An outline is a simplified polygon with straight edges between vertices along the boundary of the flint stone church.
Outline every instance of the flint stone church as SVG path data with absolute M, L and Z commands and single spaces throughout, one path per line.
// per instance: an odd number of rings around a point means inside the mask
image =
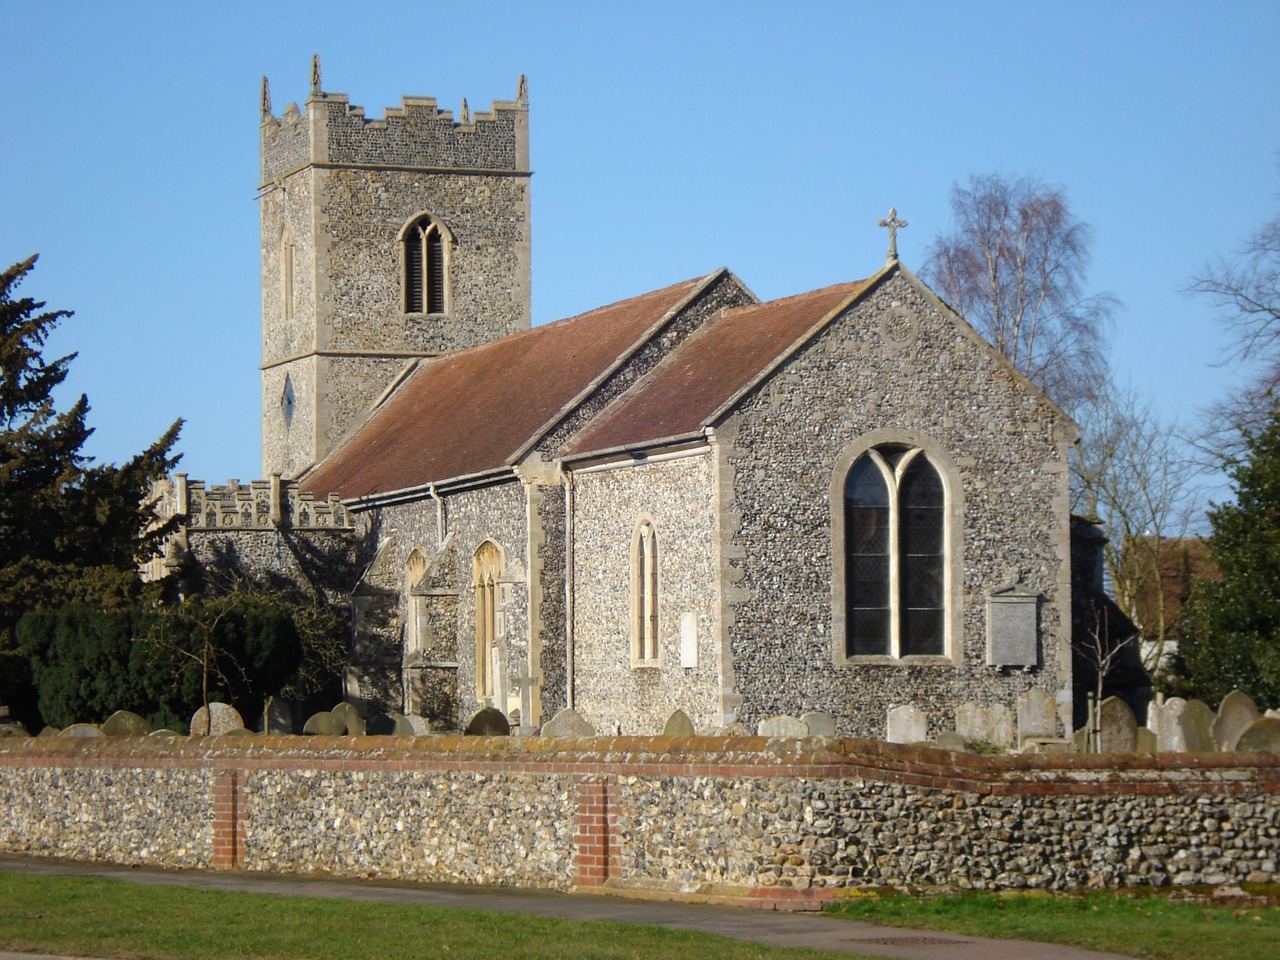
M 771 715 L 826 711 L 841 735 L 884 738 L 889 710 L 911 704 L 926 714 L 930 736 L 952 728 L 961 702 L 1009 706 L 1032 689 L 1057 700 L 1064 735 L 1072 703 L 1068 454 L 1078 428 L 891 253 L 870 276 L 764 303 L 725 268 L 538 327 L 530 322 L 530 180 L 527 83 L 485 112 L 441 110 L 433 98 L 409 98 L 372 121 L 344 95 L 323 92 L 315 62 L 309 99 L 274 116 L 264 79 L 261 127 L 263 481 L 214 487 L 177 475 L 166 487 L 164 509 L 187 518 L 164 563 L 206 566 L 226 562 L 303 585 L 352 613 L 346 697 L 368 711 L 394 710 L 427 718 L 433 729 L 455 729 L 489 705 L 529 732 L 568 705 L 602 733 L 659 734 L 672 711 L 683 709 L 700 733 L 754 727 Z

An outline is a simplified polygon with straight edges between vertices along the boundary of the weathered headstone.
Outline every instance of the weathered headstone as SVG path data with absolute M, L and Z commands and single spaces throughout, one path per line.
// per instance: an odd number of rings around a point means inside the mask
M 1042 739 L 1057 737 L 1056 697 L 1038 688 L 1032 688 L 1019 695 L 1016 706 L 1017 712 L 1018 742 L 1022 744 L 1032 739 Z
M 1072 735 L 1071 741 L 1074 752 L 1079 753 L 1085 753 L 1089 752 L 1089 740 L 1090 732 L 1087 726 L 1075 730 Z
M 915 743 L 928 740 L 928 727 L 927 716 L 920 708 L 913 705 L 904 705 L 889 709 L 887 713 L 887 725 L 886 740 L 891 743 Z
M 100 726 L 104 736 L 112 737 L 143 736 L 149 734 L 152 730 L 150 723 L 144 718 L 137 714 L 129 711 L 119 710 L 114 713 Z
M 393 711 L 369 717 L 365 725 L 365 732 L 372 736 L 393 736 L 402 737 L 414 735 L 412 726 L 405 715 Z
M 102 737 L 103 734 L 100 728 L 96 725 L 84 723 L 76 723 L 65 728 L 57 735 L 61 737 Z
M 341 701 L 331 710 L 332 715 L 343 723 L 345 734 L 349 736 L 362 736 L 365 732 L 365 724 L 356 707 L 349 702 Z
M 264 732 L 270 735 L 290 735 L 293 731 L 293 712 L 289 703 L 276 697 L 271 697 L 264 711 Z
M 471 719 L 465 729 L 464 734 L 470 736 L 508 736 L 510 732 L 510 725 L 505 715 L 495 707 L 486 707 L 477 712 Z
M 518 734 L 526 736 L 532 734 L 534 727 L 532 722 L 534 693 L 540 682 L 538 678 L 531 675 L 527 663 L 521 662 L 519 666 L 517 685 L 519 691 L 520 701 Z
M 1213 739 L 1219 750 L 1234 750 L 1241 733 L 1261 716 L 1253 700 L 1246 693 L 1236 690 L 1228 694 L 1221 702 L 1213 727 Z
M 157 738 L 171 738 L 181 736 L 177 732 L 169 729 L 162 728 L 160 729 L 154 730 L 147 736 Z
M 1137 727 L 1136 736 L 1135 752 L 1142 754 L 1154 754 L 1158 752 L 1158 740 L 1157 736 L 1153 731 L 1146 727 Z
M 786 715 L 775 715 L 760 722 L 758 729 L 758 735 L 763 737 L 776 738 L 799 739 L 809 736 L 808 726 L 798 718 Z
M 1186 706 L 1186 701 L 1178 696 L 1162 701 L 1158 700 L 1148 705 L 1148 726 L 1156 735 L 1158 752 L 1184 752 L 1187 746 L 1180 722 L 1180 718 Z
M 192 736 L 218 736 L 232 729 L 244 728 L 242 716 L 229 704 L 214 702 L 209 704 L 208 710 L 202 706 L 192 716 L 189 729 Z
M 695 735 L 695 729 L 692 721 L 683 710 L 677 709 L 668 717 L 661 735 L 667 737 L 690 737 Z
M 1187 702 L 1178 720 L 1183 734 L 1185 749 L 1190 752 L 1212 752 L 1217 750 L 1213 735 L 1213 725 L 1217 715 L 1202 700 L 1194 699 Z
M 1253 722 L 1238 738 L 1235 749 L 1240 752 L 1257 751 L 1280 753 L 1280 718 L 1270 717 L 1263 717 Z
M 945 731 L 937 735 L 931 744 L 938 749 L 954 752 L 963 752 L 966 748 L 965 738 L 956 731 Z
M 223 738 L 252 737 L 258 735 L 244 727 L 229 728 L 216 736 Z
M 413 714 L 409 714 L 404 717 L 412 731 L 411 736 L 422 737 L 430 735 L 432 731 L 429 721 L 424 717 Z
M 595 728 L 580 715 L 576 710 L 567 707 L 561 709 L 549 722 L 543 725 L 542 736 L 556 738 L 567 738 L 594 737 L 596 733 Z
M 1127 703 L 1118 697 L 1107 697 L 1100 706 L 1100 720 L 1099 725 L 1100 737 L 1099 748 L 1101 753 L 1135 753 L 1137 748 L 1137 724 L 1135 715 Z
M 337 717 L 330 711 L 321 711 L 308 718 L 304 725 L 303 730 L 303 735 L 332 736 L 340 736 L 344 734 L 346 729 L 344 719 Z
M 25 727 L 22 723 L 15 721 L 9 721 L 6 717 L 6 722 L 0 722 L 0 737 L 29 737 L 29 734 Z
M 751 736 L 750 730 L 742 723 L 737 721 L 733 721 L 712 729 L 709 735 L 720 737 L 742 737 Z
M 1271 708 L 1265 711 L 1264 717 L 1269 718 L 1273 718 L 1280 719 L 1280 709 Z
M 969 743 L 987 743 L 1001 747 L 1011 746 L 1014 740 L 1013 718 L 1007 707 L 1002 704 L 985 705 L 973 703 L 962 703 L 956 707 L 956 730 Z
M 808 735 L 812 737 L 833 737 L 837 735 L 836 722 L 835 717 L 829 713 L 822 711 L 810 711 L 801 714 L 800 720 L 805 723 L 808 729 Z

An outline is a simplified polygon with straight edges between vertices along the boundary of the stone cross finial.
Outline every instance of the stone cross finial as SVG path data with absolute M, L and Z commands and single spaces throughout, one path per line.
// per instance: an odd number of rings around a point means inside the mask
M 272 107 L 268 79 L 265 75 L 262 78 L 261 105 L 261 111 L 264 118 L 271 115 Z
M 461 124 L 471 124 L 471 117 L 467 100 L 464 96 L 461 102 Z
M 898 229 L 908 226 L 907 221 L 898 219 L 896 209 L 891 207 L 887 218 L 879 221 L 878 226 L 889 228 L 889 245 L 887 257 L 887 262 L 893 262 L 898 260 L 896 241 Z
M 311 64 L 311 93 L 318 96 L 321 92 L 321 84 L 322 86 L 320 63 L 318 54 L 313 54 Z

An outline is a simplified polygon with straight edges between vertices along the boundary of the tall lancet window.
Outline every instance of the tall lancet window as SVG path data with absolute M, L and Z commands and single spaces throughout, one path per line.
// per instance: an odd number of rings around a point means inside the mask
M 404 265 L 404 308 L 407 313 L 441 314 L 447 312 L 446 303 L 447 287 L 445 241 L 441 226 L 430 217 L 424 215 L 409 225 L 402 234 Z
M 479 699 L 494 696 L 494 658 L 495 642 L 498 632 L 498 595 L 502 561 L 500 549 L 491 541 L 484 541 L 473 556 L 473 584 L 475 593 L 476 677 L 476 694 Z
M 844 484 L 844 516 L 846 656 L 878 656 L 899 657 L 944 654 L 946 646 L 947 546 L 945 487 L 937 470 L 920 449 L 884 444 L 863 454 L 851 467 Z
M 645 519 L 634 530 L 632 541 L 632 659 L 635 664 L 656 664 L 659 659 L 658 624 L 658 544 L 653 522 Z

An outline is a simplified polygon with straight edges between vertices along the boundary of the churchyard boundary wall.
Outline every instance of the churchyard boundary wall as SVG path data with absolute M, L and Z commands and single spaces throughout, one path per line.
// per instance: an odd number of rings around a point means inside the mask
M 743 903 L 766 908 L 812 909 L 857 887 L 1033 888 L 1274 882 L 1280 853 L 1280 755 L 1263 753 L 983 756 L 862 740 L 717 738 L 241 737 L 211 738 L 45 738 L 0 740 L 0 852 L 14 855 L 185 869 L 240 870 L 546 888 Z

